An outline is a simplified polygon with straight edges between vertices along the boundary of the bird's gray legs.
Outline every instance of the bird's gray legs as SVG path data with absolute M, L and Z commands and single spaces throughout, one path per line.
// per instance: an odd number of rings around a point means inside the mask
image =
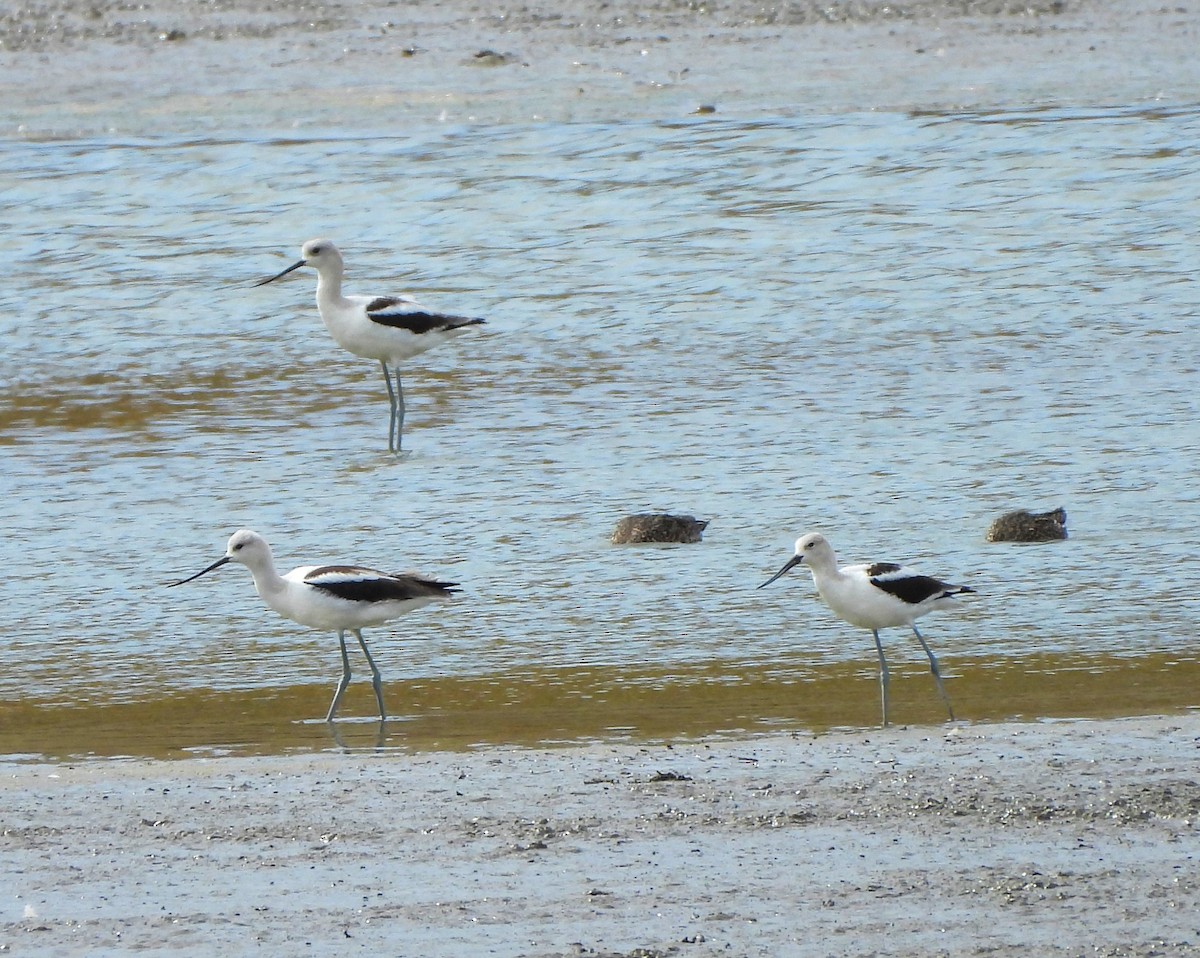
M 396 404 L 395 395 L 391 380 L 390 375 L 386 362 L 381 361 L 381 365 L 389 397 L 390 420 L 389 421 L 389 452 L 395 451 L 393 441 L 395 428 L 396 412 Z
M 385 382 L 389 396 L 390 408 L 389 437 L 389 451 L 398 453 L 401 448 L 401 440 L 405 411 L 405 406 L 401 379 L 399 369 L 396 370 L 396 383 L 394 389 L 386 362 L 381 361 Z
M 378 704 L 381 722 L 387 718 L 382 693 L 382 681 L 381 674 L 367 646 L 360 630 L 353 630 L 366 657 L 372 672 L 372 681 Z
M 340 644 L 343 669 L 343 673 L 326 717 L 327 723 L 332 721 L 351 678 L 351 673 L 346 645 L 344 637 L 344 630 L 339 630 L 338 635 Z
M 402 434 L 406 409 L 400 372 L 398 366 L 395 373 L 396 379 L 397 415 L 397 420 L 395 434 L 395 450 L 398 454 L 401 448 Z
M 351 680 L 351 672 L 344 630 L 339 630 L 338 634 L 342 659 L 343 673 L 326 717 L 326 722 L 332 722 L 344 694 Z M 372 673 L 372 681 L 379 708 L 381 722 L 387 718 L 382 695 L 382 676 L 367 646 L 360 630 L 351 630 L 356 637 L 365 655 Z
M 879 635 L 878 630 L 873 630 L 873 635 L 879 658 L 880 670 L 879 676 L 880 682 L 883 720 L 881 724 L 885 727 L 889 725 L 888 714 L 888 702 L 889 670 Z
M 949 698 L 945 690 L 939 668 L 938 661 L 914 623 L 912 628 L 922 647 L 929 658 L 931 671 L 940 694 L 946 706 L 950 720 L 955 722 L 955 719 Z

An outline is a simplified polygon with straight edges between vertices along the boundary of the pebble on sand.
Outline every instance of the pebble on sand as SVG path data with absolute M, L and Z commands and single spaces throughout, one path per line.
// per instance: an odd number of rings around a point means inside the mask
M 1067 514 L 1062 507 L 1043 513 L 1034 513 L 1027 510 L 1018 510 L 1007 513 L 994 520 L 988 529 L 986 537 L 988 542 L 1037 542 L 1063 540 L 1068 537 L 1066 528 Z
M 700 520 L 690 515 L 676 515 L 661 513 L 645 513 L 628 516 L 618 522 L 611 536 L 611 543 L 616 544 L 645 543 L 697 543 L 701 541 L 703 531 L 708 524 L 708 520 Z

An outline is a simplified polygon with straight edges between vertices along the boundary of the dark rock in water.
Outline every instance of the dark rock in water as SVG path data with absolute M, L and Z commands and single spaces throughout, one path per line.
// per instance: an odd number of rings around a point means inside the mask
M 618 522 L 611 536 L 611 543 L 616 544 L 645 543 L 697 543 L 701 541 L 703 531 L 708 524 L 708 520 L 699 520 L 689 515 L 676 515 L 656 513 L 630 515 Z
M 512 54 L 503 53 L 488 49 L 483 49 L 474 54 L 470 62 L 476 65 L 483 66 L 501 66 L 514 62 L 515 58 Z
M 1066 522 L 1067 518 L 1065 509 L 1059 508 L 1045 513 L 1033 513 L 1026 510 L 1018 510 L 1007 513 L 994 520 L 988 530 L 986 537 L 988 542 L 1036 542 L 1062 540 L 1067 538 Z

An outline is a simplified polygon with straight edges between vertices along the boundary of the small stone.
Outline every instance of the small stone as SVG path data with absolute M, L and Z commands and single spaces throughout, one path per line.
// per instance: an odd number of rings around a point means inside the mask
M 512 55 L 502 53 L 489 49 L 483 49 L 474 54 L 472 60 L 476 65 L 487 66 L 498 66 L 507 64 L 513 60 Z

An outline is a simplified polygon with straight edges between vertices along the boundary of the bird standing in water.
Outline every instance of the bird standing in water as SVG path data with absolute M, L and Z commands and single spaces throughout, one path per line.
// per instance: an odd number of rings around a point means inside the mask
M 337 343 L 350 353 L 381 362 L 390 402 L 389 451 L 400 452 L 405 406 L 399 364 L 448 340 L 467 327 L 483 324 L 485 319 L 446 314 L 428 309 L 409 297 L 342 295 L 344 261 L 336 245 L 329 239 L 311 239 L 303 245 L 300 260 L 274 276 L 254 284 L 260 286 L 270 283 L 303 266 L 316 268 L 318 275 L 316 301 L 321 318 Z M 393 387 L 389 364 L 395 369 L 395 383 Z
M 233 534 L 228 541 L 226 554 L 197 574 L 173 583 L 171 587 L 190 582 L 229 562 L 240 562 L 250 570 L 257 592 L 270 608 L 282 616 L 312 628 L 337 631 L 340 643 L 343 673 L 325 720 L 332 721 L 352 676 L 344 633 L 349 630 L 356 636 L 371 670 L 381 721 L 387 718 L 382 693 L 382 676 L 360 631 L 364 627 L 381 625 L 432 602 L 449 600 L 458 585 L 414 574 L 392 574 L 355 566 L 309 566 L 296 568 L 281 576 L 276 570 L 270 546 L 263 537 L 254 531 L 243 529 Z
M 838 567 L 835 551 L 822 534 L 812 532 L 796 540 L 794 556 L 774 575 L 757 588 L 762 588 L 778 579 L 797 565 L 806 565 L 811 571 L 818 593 L 836 615 L 852 625 L 872 631 L 879 659 L 883 725 L 889 725 L 888 702 L 889 670 L 879 635 L 880 628 L 910 626 L 929 659 L 931 671 L 952 722 L 954 714 L 942 681 L 937 659 L 915 625 L 916 618 L 947 604 L 954 595 L 975 592 L 971 588 L 947 583 L 893 563 L 886 562 Z

